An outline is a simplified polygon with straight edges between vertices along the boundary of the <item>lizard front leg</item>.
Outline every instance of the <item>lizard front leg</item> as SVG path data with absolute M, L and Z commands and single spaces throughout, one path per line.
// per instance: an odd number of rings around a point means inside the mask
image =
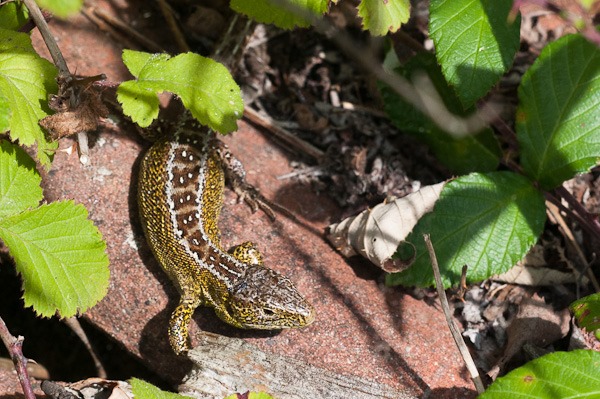
M 170 319 L 168 333 L 170 344 L 176 354 L 180 355 L 186 352 L 190 349 L 189 336 L 188 328 L 193 314 L 196 308 L 201 305 L 201 301 L 191 298 L 185 298 L 183 295 L 180 302 L 173 312 Z

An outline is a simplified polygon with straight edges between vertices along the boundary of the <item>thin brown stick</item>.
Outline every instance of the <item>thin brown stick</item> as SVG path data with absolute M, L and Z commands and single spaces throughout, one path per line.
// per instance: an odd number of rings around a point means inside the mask
M 191 50 L 185 39 L 185 38 L 178 25 L 175 19 L 174 14 L 172 9 L 165 0 L 158 0 L 158 4 L 170 30 L 171 30 L 180 51 L 181 52 L 187 52 L 191 51 Z
M 583 251 L 577 242 L 572 231 L 560 213 L 559 207 L 550 201 L 546 201 L 546 207 L 548 211 L 559 225 L 559 229 L 567 241 L 575 250 L 583 265 L 588 265 L 589 263 L 584 254 Z M 600 292 L 600 286 L 591 268 L 586 268 L 588 277 L 591 281 L 596 292 Z M 581 273 L 579 270 L 575 269 L 575 273 L 580 275 Z M 577 287 L 579 291 L 579 286 L 577 286 Z
M 244 111 L 244 116 L 251 122 L 264 128 L 271 132 L 275 136 L 290 145 L 294 148 L 306 154 L 319 161 L 325 156 L 324 152 L 299 138 L 280 126 L 279 126 L 270 118 L 262 115 L 247 106 Z
M 132 28 L 127 24 L 120 19 L 115 17 L 100 9 L 93 9 L 94 16 L 95 15 L 114 27 L 119 29 L 129 35 L 139 43 L 143 46 L 150 51 L 159 52 L 164 52 L 161 46 L 156 43 Z
M 0 338 L 9 352 L 16 370 L 24 395 L 26 399 L 34 399 L 36 398 L 33 392 L 27 369 L 27 358 L 25 358 L 22 352 L 22 344 L 24 338 L 20 336 L 16 338 L 11 335 L 3 319 L 0 316 Z
M 452 315 L 447 298 L 445 293 L 437 259 L 429 234 L 424 234 L 423 237 L 427 247 L 431 262 L 436 283 L 436 287 L 440 300 L 441 304 L 449 329 L 470 374 L 478 393 L 484 393 L 485 389 L 477 368 L 459 331 L 452 319 Z
M 103 378 L 107 378 L 107 374 L 105 369 L 96 352 L 92 346 L 88 338 L 79 321 L 76 317 L 71 317 L 63 320 L 66 325 L 75 333 L 82 342 L 88 351 L 94 362 L 96 369 L 98 377 Z
M 46 45 L 53 60 L 59 71 L 59 76 L 65 79 L 71 75 L 65 60 L 43 16 L 41 11 L 34 0 L 23 0 L 30 13 L 31 18 L 33 19 Z
M 555 189 L 555 192 L 562 198 L 566 200 L 573 209 L 582 219 L 581 226 L 590 232 L 597 241 L 600 241 L 600 224 L 587 210 L 580 202 L 576 200 L 573 196 L 565 187 L 561 185 Z

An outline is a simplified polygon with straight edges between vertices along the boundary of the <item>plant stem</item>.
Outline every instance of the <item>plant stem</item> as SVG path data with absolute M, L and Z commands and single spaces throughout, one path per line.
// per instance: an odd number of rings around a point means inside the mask
M 462 337 L 458 329 L 452 319 L 452 315 L 448 301 L 445 293 L 437 259 L 429 234 L 424 234 L 423 237 L 427 247 L 436 283 L 436 287 L 440 301 L 449 329 L 470 374 L 478 393 L 484 393 L 485 389 L 482 381 L 476 366 Z
M 0 316 L 0 338 L 9 352 L 15 366 L 15 369 L 26 399 L 36 399 L 32 389 L 27 370 L 27 360 L 22 353 L 22 349 L 23 337 L 20 336 L 16 338 L 11 335 L 3 319 Z
M 566 200 L 573 209 L 574 213 L 576 213 L 579 217 L 578 219 L 582 227 L 588 231 L 596 240 L 596 241 L 600 242 L 600 224 L 597 219 L 586 210 L 580 202 L 576 200 L 568 190 L 562 186 L 559 187 L 554 190 L 560 197 Z
M 71 74 L 64 58 L 43 16 L 41 11 L 34 0 L 23 0 L 30 13 L 30 15 L 38 28 L 43 39 L 53 59 L 53 60 L 59 71 L 59 76 L 65 78 L 71 76 Z

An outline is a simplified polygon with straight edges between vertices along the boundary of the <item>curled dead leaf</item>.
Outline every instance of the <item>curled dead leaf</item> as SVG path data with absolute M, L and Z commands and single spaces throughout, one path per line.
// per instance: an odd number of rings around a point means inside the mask
M 387 272 L 399 272 L 409 267 L 413 260 L 400 260 L 391 258 L 396 251 L 399 245 L 408 235 L 422 216 L 427 213 L 432 211 L 445 182 L 430 186 L 426 186 L 415 192 L 391 202 L 382 203 L 369 210 L 364 211 L 356 216 L 350 217 L 339 223 L 330 225 L 327 237 L 333 246 L 346 257 L 359 254 Z
M 70 136 L 80 132 L 85 132 L 95 130 L 98 125 L 98 118 L 108 116 L 108 110 L 102 101 L 100 92 L 93 85 L 94 82 L 105 79 L 104 75 L 100 75 L 89 77 L 78 77 L 70 76 L 66 78 L 58 78 L 59 91 L 57 95 L 52 95 L 49 100 L 49 107 L 57 113 L 43 118 L 39 123 L 42 127 L 48 131 L 53 141 L 61 138 Z

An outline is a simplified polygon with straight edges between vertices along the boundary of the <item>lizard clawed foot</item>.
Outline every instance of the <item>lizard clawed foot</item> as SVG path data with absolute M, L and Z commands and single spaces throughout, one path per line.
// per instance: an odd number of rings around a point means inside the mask
M 238 197 L 238 202 L 245 202 L 251 209 L 253 213 L 260 209 L 273 221 L 276 217 L 272 208 L 277 207 L 263 196 L 260 193 L 256 187 L 246 182 L 246 173 L 241 162 L 231 153 L 226 145 L 219 141 L 217 144 L 217 152 L 221 160 L 225 176 L 227 180 Z

